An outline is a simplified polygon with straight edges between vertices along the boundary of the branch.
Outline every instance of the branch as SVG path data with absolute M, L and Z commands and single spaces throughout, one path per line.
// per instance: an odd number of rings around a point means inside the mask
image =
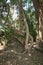
M 4 25 L 5 23 L 6 25 L 7 19 L 8 21 L 8 16 L 10 11 L 9 4 L 8 7 L 8 13 L 6 17 Z

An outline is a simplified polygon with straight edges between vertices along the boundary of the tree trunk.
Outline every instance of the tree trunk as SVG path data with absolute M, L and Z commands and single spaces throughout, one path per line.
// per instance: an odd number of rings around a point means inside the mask
M 21 8 L 21 12 L 23 13 L 21 13 L 23 16 L 24 22 L 26 29 L 26 36 L 25 45 L 25 49 L 28 49 L 28 45 L 29 37 L 29 30 L 28 25 L 26 19 L 24 12 L 22 5 L 22 0 L 19 0 L 19 8 Z M 19 11 L 20 13 L 20 10 Z
M 39 29 L 38 31 L 39 33 L 38 32 L 39 36 L 39 41 L 40 39 L 38 46 L 37 44 L 38 48 L 36 47 L 38 49 L 42 51 L 43 49 L 43 0 L 33 0 L 34 8 L 35 6 L 35 10 L 36 14 L 35 12 L 37 21 L 39 23 L 37 27 Z M 38 15 L 38 13 L 39 13 L 39 14 Z
M 23 30 L 24 24 L 23 20 L 24 22 L 23 18 L 22 9 L 22 2 L 18 1 L 20 2 L 19 5 L 19 16 L 20 26 L 20 30 Z

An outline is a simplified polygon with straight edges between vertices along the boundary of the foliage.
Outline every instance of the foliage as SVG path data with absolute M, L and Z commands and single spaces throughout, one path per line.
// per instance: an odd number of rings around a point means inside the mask
M 35 42 L 36 40 L 36 35 L 37 35 L 36 31 L 35 22 L 34 23 L 35 19 L 34 17 L 33 19 L 34 14 L 34 10 L 33 12 L 31 12 L 31 8 L 30 11 L 25 11 L 24 10 L 27 21 L 29 27 L 29 31 Z M 29 15 L 28 16 L 28 14 L 29 14 Z
M 5 33 L 4 36 L 7 40 L 8 39 L 13 35 L 14 31 L 12 29 L 12 25 L 14 25 L 14 28 L 17 29 L 20 27 L 20 23 L 18 19 L 17 21 L 16 19 L 13 21 L 12 16 L 14 15 L 11 15 L 10 8 L 13 8 L 14 6 L 14 5 L 18 7 L 19 3 L 18 1 L 20 0 L 9 0 L 10 2 L 9 3 L 7 2 L 8 0 L 0 0 L 0 25 L 3 27 L 1 28 L 3 32 Z M 36 38 L 37 33 L 36 32 L 36 28 L 34 27 L 35 23 L 34 25 L 35 21 L 34 23 L 35 20 L 34 15 L 34 8 L 32 4 L 32 0 L 22 0 L 22 5 L 24 9 L 25 14 L 29 28 L 30 34 L 32 35 L 35 40 Z M 10 27 L 8 28 L 7 26 L 7 28 L 4 26 L 8 25 Z M 28 2 L 28 6 L 25 10 L 24 6 L 25 8 L 27 5 Z M 15 27 L 15 25 L 16 22 L 17 25 Z M 19 19 L 19 14 L 18 17 Z M 30 14 L 30 19 L 29 17 Z M 3 22 L 4 20 L 4 24 Z M 14 23 L 12 22 L 15 22 L 15 23 Z M 18 37 L 20 37 L 19 35 Z M 18 11 L 18 10 L 17 9 L 17 11 Z M 15 16 L 16 16 L 16 15 L 15 14 Z M 7 25 L 7 23 L 8 23 L 8 24 Z M 25 30 L 26 32 L 26 29 Z M 3 30 L 4 30 L 5 31 L 3 31 Z M 0 34 L 1 34 L 1 33 L 0 32 Z
M 17 5 L 18 4 L 18 0 L 10 0 L 10 2 L 13 6 L 14 4 Z
M 5 31 L 5 35 L 6 39 L 10 39 L 14 32 L 12 32 L 14 31 L 8 28 L 6 28 Z

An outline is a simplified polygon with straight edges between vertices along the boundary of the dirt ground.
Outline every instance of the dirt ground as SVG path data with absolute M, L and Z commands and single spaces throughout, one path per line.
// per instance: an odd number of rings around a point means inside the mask
M 43 65 L 43 53 L 33 48 L 30 50 L 28 50 L 30 51 L 23 54 L 24 50 L 24 46 L 16 41 L 15 40 L 11 40 L 13 41 L 8 42 L 8 44 L 5 50 L 1 51 L 0 52 L 0 65 Z M 16 54 L 17 51 L 18 54 Z M 16 52 L 15 53 L 15 51 L 16 51 Z

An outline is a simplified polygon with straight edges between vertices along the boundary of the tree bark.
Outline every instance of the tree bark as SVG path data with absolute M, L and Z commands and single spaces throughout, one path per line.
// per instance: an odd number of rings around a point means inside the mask
M 23 30 L 24 24 L 23 19 L 22 8 L 22 2 L 18 1 L 20 2 L 19 5 L 19 16 L 20 26 L 20 30 Z
M 25 46 L 26 51 L 28 49 L 28 45 L 29 37 L 29 30 L 28 25 L 26 19 L 24 12 L 22 5 L 22 0 L 19 0 L 19 6 L 21 9 L 22 13 L 21 13 L 23 16 L 24 22 L 26 29 L 26 35 Z M 20 10 L 19 11 L 20 13 Z
M 41 29 L 41 14 L 40 9 L 41 11 L 40 2 L 39 0 L 33 0 L 33 4 L 35 9 L 35 15 L 36 21 L 37 25 L 36 23 L 37 34 L 38 40 L 39 38 L 42 39 L 42 33 L 40 29 Z M 36 39 L 37 39 L 37 38 L 36 37 Z
M 37 46 L 39 47 L 35 47 L 38 49 L 42 51 L 43 49 L 43 0 L 33 0 L 33 4 L 35 9 L 36 14 L 35 12 L 37 21 L 39 23 L 37 27 L 38 29 L 39 27 L 38 33 L 39 31 L 38 35 L 39 33 L 39 44 Z M 39 14 L 38 15 L 38 13 L 39 13 Z

